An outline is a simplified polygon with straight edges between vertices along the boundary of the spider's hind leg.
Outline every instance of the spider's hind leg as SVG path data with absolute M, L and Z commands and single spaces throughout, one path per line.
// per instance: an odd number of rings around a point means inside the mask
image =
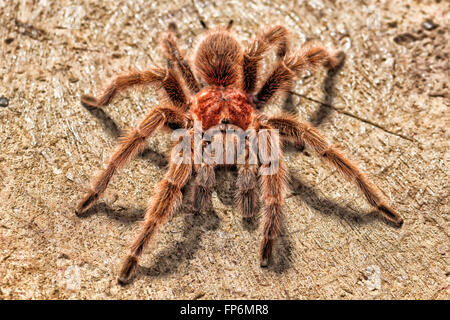
M 277 157 L 275 158 L 271 157 L 266 159 L 260 158 L 261 165 L 259 169 L 260 195 L 262 206 L 261 210 L 263 221 L 263 239 L 261 244 L 260 259 L 260 263 L 261 267 L 267 267 L 270 261 L 274 244 L 281 232 L 281 225 L 283 213 L 283 207 L 285 198 L 289 188 L 288 185 L 289 176 L 286 167 L 282 158 L 282 150 L 276 140 L 272 141 L 272 136 L 267 136 L 267 141 L 265 137 L 259 137 L 259 146 L 265 146 L 266 153 Z M 261 126 L 264 129 L 274 129 L 270 124 Z
M 260 263 L 261 267 L 267 267 L 271 258 L 273 246 L 275 241 L 279 236 L 281 232 L 282 208 L 284 203 L 285 195 L 288 189 L 288 173 L 282 160 L 280 158 L 278 171 L 276 173 L 267 175 L 261 174 L 260 177 L 261 201 L 263 202 L 262 213 L 264 220 L 263 233 L 263 237 L 260 254 Z M 260 170 L 266 168 L 267 170 L 267 165 L 262 165 Z
M 164 221 L 174 213 L 181 204 L 183 195 L 181 190 L 190 178 L 192 170 L 192 164 L 177 163 L 171 159 L 169 169 L 165 177 L 158 185 L 156 193 L 146 213 L 146 217 L 140 233 L 137 237 L 132 245 L 129 253 L 122 265 L 118 280 L 119 284 L 127 284 L 134 275 L 138 260 L 147 244 L 152 239 L 158 228 Z

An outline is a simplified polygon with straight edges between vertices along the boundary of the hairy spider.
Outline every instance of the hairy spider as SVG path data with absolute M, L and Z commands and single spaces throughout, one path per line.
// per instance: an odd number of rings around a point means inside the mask
M 100 198 L 114 174 L 145 147 L 147 138 L 162 127 L 187 129 L 188 134 L 193 134 L 195 121 L 201 122 L 201 130 L 206 131 L 216 126 L 224 125 L 247 130 L 278 129 L 281 141 L 310 146 L 321 159 L 335 167 L 344 177 L 355 183 L 371 205 L 384 217 L 398 226 L 402 225 L 403 221 L 399 214 L 389 206 L 381 192 L 358 167 L 333 145 L 329 144 L 323 135 L 309 123 L 301 120 L 292 115 L 265 116 L 260 112 L 272 98 L 291 89 L 295 79 L 302 71 L 324 66 L 329 69 L 334 68 L 342 61 L 343 52 L 332 54 L 322 46 L 306 45 L 295 51 L 289 50 L 288 30 L 282 26 L 274 26 L 261 33 L 247 46 L 243 47 L 232 34 L 230 27 L 210 29 L 206 31 L 196 48 L 192 68 L 176 44 L 176 25 L 170 24 L 168 33 L 162 38 L 162 45 L 167 56 L 168 68 L 154 67 L 144 71 L 137 71 L 117 76 L 99 97 L 82 96 L 81 100 L 84 106 L 99 107 L 108 105 L 116 94 L 127 88 L 138 85 L 156 85 L 166 98 L 164 103 L 152 109 L 136 128 L 123 137 L 104 169 L 93 182 L 93 186 L 79 204 L 76 210 L 77 214 L 83 213 Z M 179 207 L 183 197 L 182 190 L 195 171 L 193 187 L 193 206 L 196 211 L 201 210 L 209 200 L 215 180 L 215 168 L 218 164 L 209 162 L 197 163 L 175 162 L 172 152 L 168 170 L 163 180 L 159 182 L 154 196 L 148 207 L 142 228 L 122 266 L 118 281 L 122 284 L 128 282 L 134 274 L 139 257 L 159 226 Z M 260 254 L 260 266 L 264 267 L 268 265 L 274 242 L 280 233 L 280 222 L 283 204 L 288 187 L 288 173 L 282 159 L 282 149 L 268 143 L 278 157 L 278 169 L 270 174 L 261 174 L 261 170 L 270 165 L 261 161 L 254 163 L 247 162 L 249 151 L 244 163 L 236 164 L 238 171 L 236 199 L 243 217 L 251 217 L 255 214 L 258 195 L 262 203 L 263 233 Z M 277 53 L 275 65 L 267 76 L 261 75 L 260 62 L 271 48 Z M 211 142 L 203 141 L 202 148 Z

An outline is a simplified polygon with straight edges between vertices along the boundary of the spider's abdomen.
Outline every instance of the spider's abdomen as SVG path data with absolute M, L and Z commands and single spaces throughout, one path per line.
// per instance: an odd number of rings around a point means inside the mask
M 208 35 L 198 46 L 195 57 L 195 66 L 196 70 L 202 79 L 209 85 L 228 86 L 236 82 L 239 76 L 239 70 L 242 63 L 243 56 L 239 42 L 226 31 L 224 30 L 218 30 Z
M 256 109 L 250 101 L 247 95 L 241 90 L 234 88 L 212 87 L 208 87 L 197 94 L 194 99 L 191 110 L 197 121 L 201 121 L 203 130 L 206 130 L 222 123 L 228 123 L 233 124 L 245 130 L 248 128 L 253 118 L 253 115 Z

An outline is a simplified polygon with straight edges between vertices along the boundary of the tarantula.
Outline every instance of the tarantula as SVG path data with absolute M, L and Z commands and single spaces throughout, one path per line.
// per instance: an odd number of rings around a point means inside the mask
M 320 45 L 306 45 L 295 51 L 289 50 L 288 30 L 284 26 L 276 25 L 262 32 L 247 46 L 242 46 L 232 33 L 229 27 L 208 29 L 198 43 L 193 56 L 193 69 L 177 46 L 175 25 L 171 23 L 168 33 L 161 39 L 168 64 L 166 68 L 156 66 L 144 71 L 137 71 L 117 76 L 98 98 L 86 95 L 80 98 L 84 106 L 101 107 L 108 105 L 116 94 L 127 88 L 138 85 L 156 85 L 166 98 L 162 104 L 152 109 L 134 130 L 130 131 L 121 141 L 109 160 L 106 167 L 95 179 L 91 188 L 76 209 L 77 215 L 85 212 L 100 198 L 114 174 L 145 147 L 147 138 L 160 128 L 184 128 L 192 135 L 195 121 L 201 122 L 201 130 L 205 131 L 216 126 L 231 126 L 247 130 L 278 129 L 281 141 L 309 146 L 319 157 L 333 166 L 346 178 L 355 183 L 367 200 L 381 215 L 399 227 L 404 222 L 399 214 L 389 206 L 381 192 L 357 166 L 344 155 L 336 146 L 329 144 L 323 135 L 309 123 L 301 120 L 292 115 L 265 116 L 260 112 L 274 97 L 289 90 L 300 72 L 322 66 L 333 69 L 342 61 L 343 52 L 332 53 Z M 142 228 L 122 266 L 118 280 L 122 284 L 126 283 L 133 277 L 139 257 L 159 226 L 179 207 L 183 197 L 182 189 L 195 173 L 193 188 L 193 208 L 200 211 L 209 200 L 215 180 L 215 163 L 175 162 L 172 154 L 166 175 L 159 183 L 147 210 Z M 263 232 L 260 254 L 260 264 L 262 268 L 268 265 L 274 243 L 280 233 L 280 222 L 283 204 L 288 187 L 288 173 L 282 159 L 282 149 L 269 144 L 278 157 L 278 170 L 269 174 L 261 175 L 261 170 L 270 164 L 245 162 L 236 165 L 238 171 L 236 199 L 243 217 L 253 217 L 256 211 L 259 191 L 262 204 Z M 276 62 L 268 76 L 261 75 L 261 61 L 272 48 L 276 53 Z M 202 148 L 210 142 L 203 141 Z

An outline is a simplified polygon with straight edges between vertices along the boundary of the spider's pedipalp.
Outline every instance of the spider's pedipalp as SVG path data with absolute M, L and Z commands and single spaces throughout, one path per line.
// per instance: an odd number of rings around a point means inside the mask
M 215 165 L 211 164 L 196 165 L 196 176 L 194 181 L 193 190 L 193 202 L 193 211 L 201 211 L 210 200 L 213 186 L 214 188 L 215 181 Z
M 98 175 L 94 181 L 93 186 L 79 204 L 76 210 L 76 214 L 81 214 L 90 208 L 101 196 L 106 189 L 113 175 L 141 150 L 145 147 L 147 138 L 153 134 L 156 130 L 160 128 L 167 122 L 178 122 L 182 125 L 185 125 L 185 116 L 176 107 L 170 106 L 165 107 L 158 107 L 152 110 L 136 128 L 132 130 L 125 136 L 121 140 L 119 145 L 109 160 L 105 169 Z
M 403 224 L 403 220 L 397 212 L 388 205 L 382 193 L 356 165 L 351 161 L 336 147 L 328 143 L 323 135 L 315 127 L 308 123 L 300 121 L 291 116 L 285 115 L 277 117 L 272 117 L 268 119 L 268 124 L 279 130 L 281 135 L 294 142 L 304 143 L 310 147 L 325 161 L 331 164 L 348 180 L 355 183 L 366 198 L 370 205 L 376 208 L 381 215 L 399 227 Z
M 236 201 L 238 204 L 243 217 L 246 218 L 250 218 L 254 216 L 257 205 L 257 196 L 258 176 L 257 165 L 250 165 L 239 165 L 238 176 L 236 183 L 237 190 L 235 195 Z
M 249 141 L 245 141 L 245 155 L 243 164 L 238 164 L 238 175 L 236 183 L 236 188 L 235 199 L 239 206 L 241 213 L 244 218 L 250 218 L 254 216 L 257 209 L 258 197 L 258 165 L 256 160 L 257 158 L 256 150 L 249 145 Z

